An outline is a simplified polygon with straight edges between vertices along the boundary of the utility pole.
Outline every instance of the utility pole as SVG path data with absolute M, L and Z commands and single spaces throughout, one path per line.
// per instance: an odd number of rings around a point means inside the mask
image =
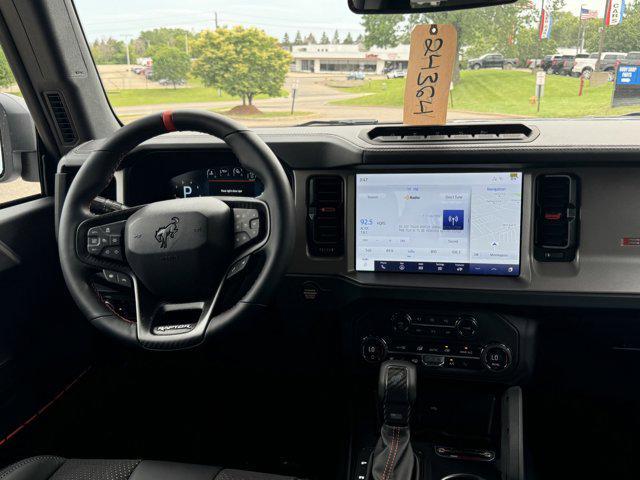
M 542 52 L 542 40 L 541 36 L 542 28 L 542 24 L 541 22 L 539 26 L 538 41 L 538 58 L 543 59 Z M 542 20 L 542 16 L 544 11 L 544 0 L 542 0 L 541 4 L 540 21 Z
M 133 35 L 127 34 L 122 36 L 125 38 L 126 57 L 126 60 L 127 66 L 130 66 L 130 51 L 129 38 L 133 37 L 131 36 Z
M 584 26 L 584 22 L 582 19 L 582 12 L 584 5 L 585 4 L 581 4 L 579 8 L 579 22 L 578 39 L 576 47 L 576 55 L 580 53 L 582 53 L 583 44 Z
M 296 96 L 297 96 L 297 91 L 299 87 L 299 80 L 297 79 L 293 81 L 292 88 L 292 98 L 291 111 L 291 115 L 295 114 L 294 113 Z
M 189 34 L 185 33 L 185 52 L 188 56 L 189 54 L 189 48 L 188 35 Z
M 217 12 L 214 12 L 214 17 L 215 27 L 216 31 L 219 27 L 218 22 L 218 16 Z
M 611 0 L 605 0 L 605 7 L 602 26 L 600 28 L 599 45 L 598 56 L 596 64 L 596 71 L 600 68 L 601 64 L 601 60 L 602 54 L 604 48 L 606 31 L 607 14 L 608 14 L 610 3 Z

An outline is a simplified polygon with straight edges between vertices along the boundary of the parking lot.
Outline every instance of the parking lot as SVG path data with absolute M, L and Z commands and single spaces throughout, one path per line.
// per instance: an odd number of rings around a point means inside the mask
M 347 74 L 323 74 L 289 73 L 284 86 L 287 96 L 257 100 L 256 104 L 265 115 L 261 117 L 248 117 L 240 119 L 248 126 L 293 125 L 312 120 L 365 119 L 376 119 L 381 122 L 400 122 L 402 118 L 402 108 L 395 105 L 386 106 L 382 105 L 341 105 L 336 102 L 359 98 L 367 94 L 350 92 L 349 88 L 360 87 L 372 82 L 388 80 L 383 75 L 368 75 L 365 80 L 347 80 Z M 125 123 L 155 111 L 173 108 L 189 108 L 208 109 L 223 112 L 239 104 L 238 99 L 218 101 L 213 91 L 211 101 L 199 101 L 159 102 L 147 104 L 121 106 L 115 105 L 116 112 Z M 108 76 L 103 81 L 112 99 L 117 97 L 117 92 L 124 89 L 118 86 L 127 85 L 125 89 L 159 89 L 170 90 L 151 81 L 145 81 L 144 76 L 125 71 L 126 66 L 100 66 L 100 71 L 106 70 Z M 476 118 L 504 118 L 510 116 L 491 113 L 468 112 L 454 109 L 449 114 L 449 120 L 455 120 Z M 297 88 L 294 113 L 290 115 L 292 104 L 292 92 L 295 84 Z M 188 90 L 191 84 L 178 88 Z M 393 79 L 397 82 L 403 79 Z

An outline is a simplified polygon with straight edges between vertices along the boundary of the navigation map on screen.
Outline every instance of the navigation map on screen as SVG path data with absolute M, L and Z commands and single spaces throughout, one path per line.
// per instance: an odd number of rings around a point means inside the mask
M 522 172 L 430 173 L 357 174 L 356 179 L 356 271 L 380 271 L 518 276 L 520 272 L 520 248 L 522 193 Z

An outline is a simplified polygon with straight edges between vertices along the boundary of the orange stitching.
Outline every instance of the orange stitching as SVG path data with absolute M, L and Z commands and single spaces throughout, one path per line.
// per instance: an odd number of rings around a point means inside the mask
M 390 478 L 389 476 L 390 479 L 393 472 L 396 456 L 398 452 L 399 448 L 399 436 L 400 436 L 398 427 L 394 427 L 394 432 L 397 432 L 397 436 L 394 438 L 396 439 L 395 444 L 395 450 L 393 454 L 393 458 L 391 463 L 391 467 L 389 472 Z
M 389 463 L 391 456 L 391 446 L 389 446 L 388 449 L 387 462 L 386 460 L 385 466 L 381 480 L 386 480 L 386 475 Z M 393 436 L 392 438 L 392 445 L 393 443 Z
M 397 427 L 394 427 L 391 445 L 389 446 L 387 459 L 381 480 L 388 480 L 392 472 L 392 468 L 388 471 L 389 466 L 393 465 L 393 462 L 389 463 L 391 459 L 391 453 L 394 448 L 394 444 L 399 443 L 399 434 L 396 440 L 396 435 L 398 432 Z M 394 457 L 395 459 L 395 454 Z M 388 472 L 388 477 L 387 475 Z

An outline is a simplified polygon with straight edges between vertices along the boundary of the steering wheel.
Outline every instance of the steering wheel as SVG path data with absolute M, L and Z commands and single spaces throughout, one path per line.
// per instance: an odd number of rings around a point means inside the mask
M 70 185 L 62 210 L 59 225 L 59 252 L 62 269 L 69 291 L 82 312 L 97 328 L 122 341 L 151 349 L 182 349 L 198 345 L 230 322 L 259 314 L 283 275 L 293 251 L 294 199 L 287 175 L 273 152 L 257 135 L 238 123 L 215 113 L 190 110 L 158 113 L 140 119 L 119 129 L 88 157 Z M 141 143 L 156 136 L 173 131 L 192 131 L 206 133 L 222 139 L 231 149 L 243 167 L 253 172 L 262 180 L 264 191 L 258 198 L 233 197 L 201 197 L 167 200 L 96 216 L 89 211 L 90 202 L 108 185 L 124 156 Z M 93 286 L 96 273 L 115 270 L 124 285 L 131 283 L 135 297 L 136 323 L 121 317 L 99 300 Z M 261 270 L 242 298 L 224 312 L 217 308 L 225 281 L 242 270 L 252 255 L 261 256 Z

